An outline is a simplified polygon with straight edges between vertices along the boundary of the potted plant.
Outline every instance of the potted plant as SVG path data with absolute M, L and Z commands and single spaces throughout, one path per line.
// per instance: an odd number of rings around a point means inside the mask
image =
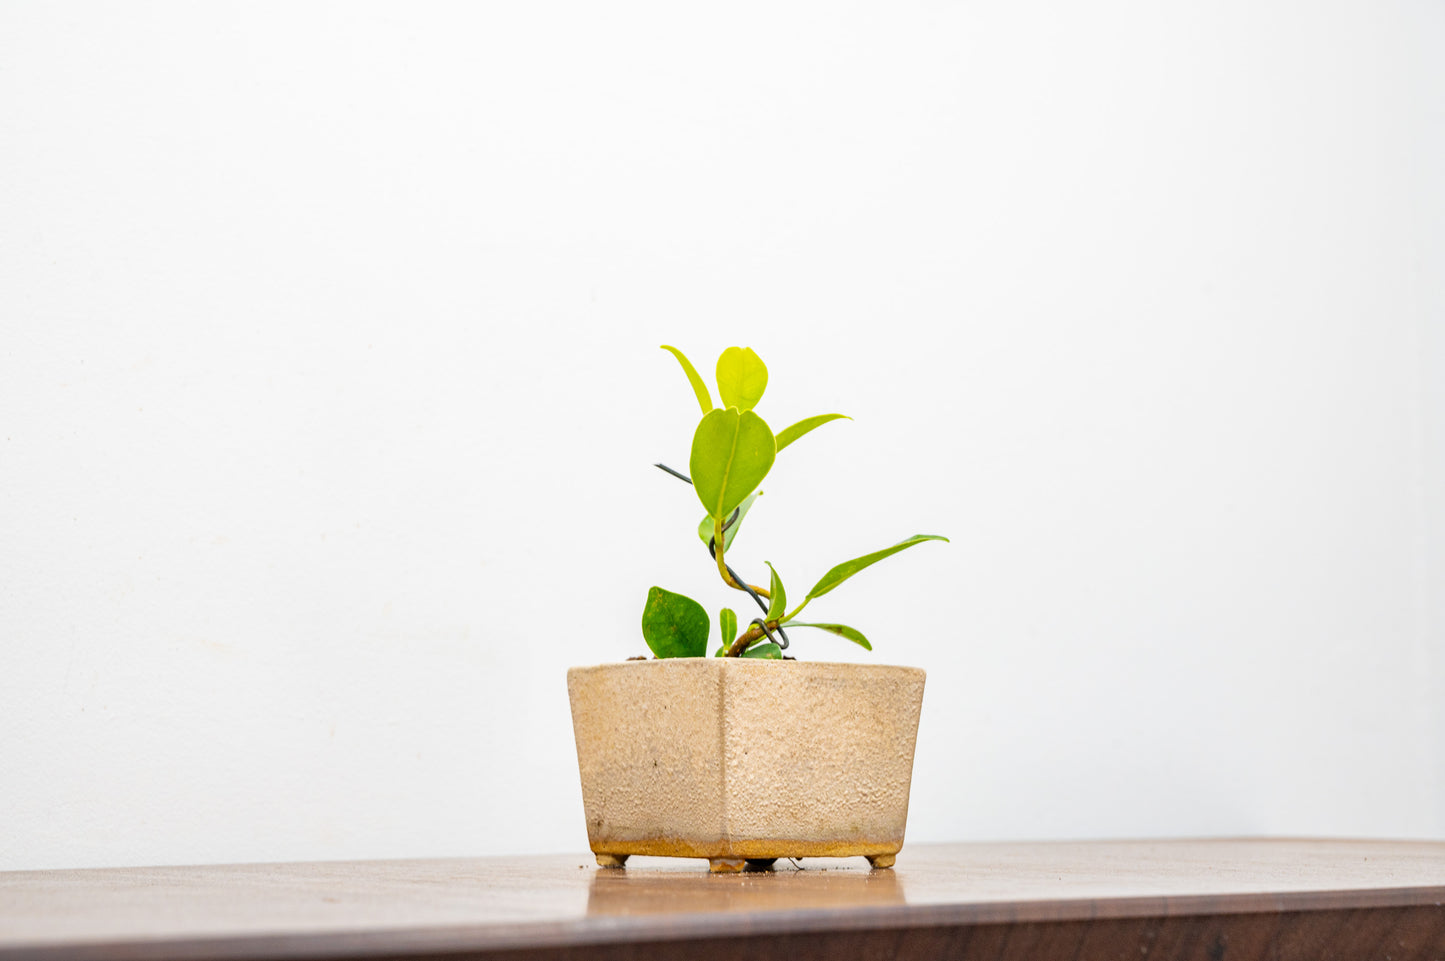
M 692 440 L 688 474 L 656 464 L 692 487 L 707 513 L 697 531 L 726 587 L 745 593 L 760 613 L 749 619 L 724 606 L 718 616 L 719 642 L 713 657 L 707 657 L 712 626 L 706 609 L 693 599 L 654 585 L 649 591 L 641 619 L 643 636 L 654 657 L 569 670 L 568 682 L 590 846 L 603 867 L 620 867 L 631 854 L 708 858 L 713 872 L 769 867 L 776 858 L 866 856 L 875 868 L 891 867 L 903 841 L 915 741 L 925 674 L 911 667 L 797 661 L 786 655 L 790 629 L 817 628 L 872 649 L 863 633 L 842 623 L 799 620 L 802 610 L 860 571 L 891 555 L 941 535 L 918 535 L 834 566 L 790 609 L 782 578 L 770 562 L 767 587 L 750 583 L 728 564 L 726 555 L 778 454 L 809 431 L 845 415 L 823 414 L 806 418 L 775 434 L 755 410 L 768 382 L 767 368 L 751 348 L 728 347 L 717 360 L 716 379 L 721 406 L 714 407 L 708 387 L 682 351 L 665 345 L 684 370 L 703 413 Z

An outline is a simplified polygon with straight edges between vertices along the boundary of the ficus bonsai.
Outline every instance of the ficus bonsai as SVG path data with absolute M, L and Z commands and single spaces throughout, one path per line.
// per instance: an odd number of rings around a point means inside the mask
M 788 645 L 787 628 L 809 627 L 831 632 L 871 650 L 871 644 L 859 630 L 840 623 L 803 622 L 796 619 L 805 607 L 860 571 L 885 558 L 924 541 L 948 539 L 939 535 L 917 534 L 886 548 L 845 561 L 828 570 L 791 611 L 781 577 L 769 562 L 768 587 L 748 583 L 727 564 L 726 555 L 778 454 L 799 438 L 823 424 L 846 416 L 835 413 L 810 416 L 775 434 L 755 409 L 768 383 L 768 370 L 753 349 L 733 346 L 723 351 L 716 364 L 716 382 L 721 406 L 714 407 L 709 389 L 689 359 L 676 347 L 662 345 L 677 359 L 688 379 L 703 414 L 692 439 L 688 476 L 661 464 L 655 465 L 692 485 L 707 514 L 698 526 L 698 535 L 714 559 L 719 576 L 728 587 L 747 593 L 763 613 L 738 634 L 740 619 L 736 611 L 724 607 L 719 614 L 721 641 L 715 656 L 780 659 Z M 706 656 L 711 626 L 703 605 L 688 597 L 655 586 L 650 589 L 642 617 L 644 639 L 657 658 Z

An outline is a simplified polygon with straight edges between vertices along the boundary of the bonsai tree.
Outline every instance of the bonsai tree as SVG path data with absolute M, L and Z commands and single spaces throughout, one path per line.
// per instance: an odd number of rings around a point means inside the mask
M 789 644 L 788 628 L 816 628 L 846 638 L 871 651 L 871 644 L 859 630 L 841 623 L 797 621 L 797 617 L 810 602 L 829 593 L 853 575 L 883 559 L 922 542 L 948 538 L 930 534 L 916 534 L 889 547 L 842 562 L 826 572 L 795 607 L 789 610 L 784 583 L 770 562 L 767 588 L 747 582 L 726 562 L 726 554 L 747 513 L 761 493 L 759 487 L 783 449 L 821 425 L 846 416 L 835 413 L 810 416 L 775 434 L 755 409 L 767 388 L 768 369 L 752 348 L 728 347 L 716 361 L 716 382 L 721 406 L 714 407 L 709 389 L 687 357 L 678 348 L 663 345 L 681 364 L 703 413 L 692 440 L 688 475 L 661 464 L 654 465 L 691 485 L 707 513 L 697 529 L 725 586 L 748 594 L 761 612 L 739 634 L 739 613 L 725 606 L 719 613 L 720 644 L 715 656 L 780 659 Z M 649 591 L 642 618 L 644 640 L 657 658 L 706 656 L 711 627 L 707 611 L 697 601 L 654 585 Z

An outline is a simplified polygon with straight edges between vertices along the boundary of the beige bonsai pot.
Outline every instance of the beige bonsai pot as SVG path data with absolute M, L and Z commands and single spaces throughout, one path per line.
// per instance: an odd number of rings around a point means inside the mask
M 589 842 L 600 866 L 620 867 L 631 854 L 708 858 L 713 871 L 737 871 L 746 866 L 765 866 L 777 858 L 866 856 L 875 868 L 890 867 L 903 844 L 915 743 L 925 677 L 923 669 L 893 666 L 787 661 L 728 657 L 635 661 L 569 669 L 568 681 Z

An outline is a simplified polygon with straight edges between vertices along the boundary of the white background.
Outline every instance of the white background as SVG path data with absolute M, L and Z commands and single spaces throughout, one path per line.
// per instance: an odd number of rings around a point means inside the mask
M 876 651 L 798 631 L 800 657 L 906 663 L 929 670 L 908 840 L 1263 834 L 1445 837 L 1445 8 L 1434 2 L 1296 3 L 452 4 L 0 4 L 0 868 L 586 851 L 563 672 L 643 651 L 636 621 L 651 583 L 729 604 L 693 531 L 700 505 L 652 461 L 684 465 L 697 407 L 664 342 L 681 345 L 705 370 L 727 344 L 755 346 L 773 373 L 760 413 L 777 429 L 814 412 L 849 413 L 784 452 L 731 557 L 748 573 L 772 560 L 799 594 L 830 564 L 920 531 L 950 534 L 878 566 L 809 608 L 864 629 Z

